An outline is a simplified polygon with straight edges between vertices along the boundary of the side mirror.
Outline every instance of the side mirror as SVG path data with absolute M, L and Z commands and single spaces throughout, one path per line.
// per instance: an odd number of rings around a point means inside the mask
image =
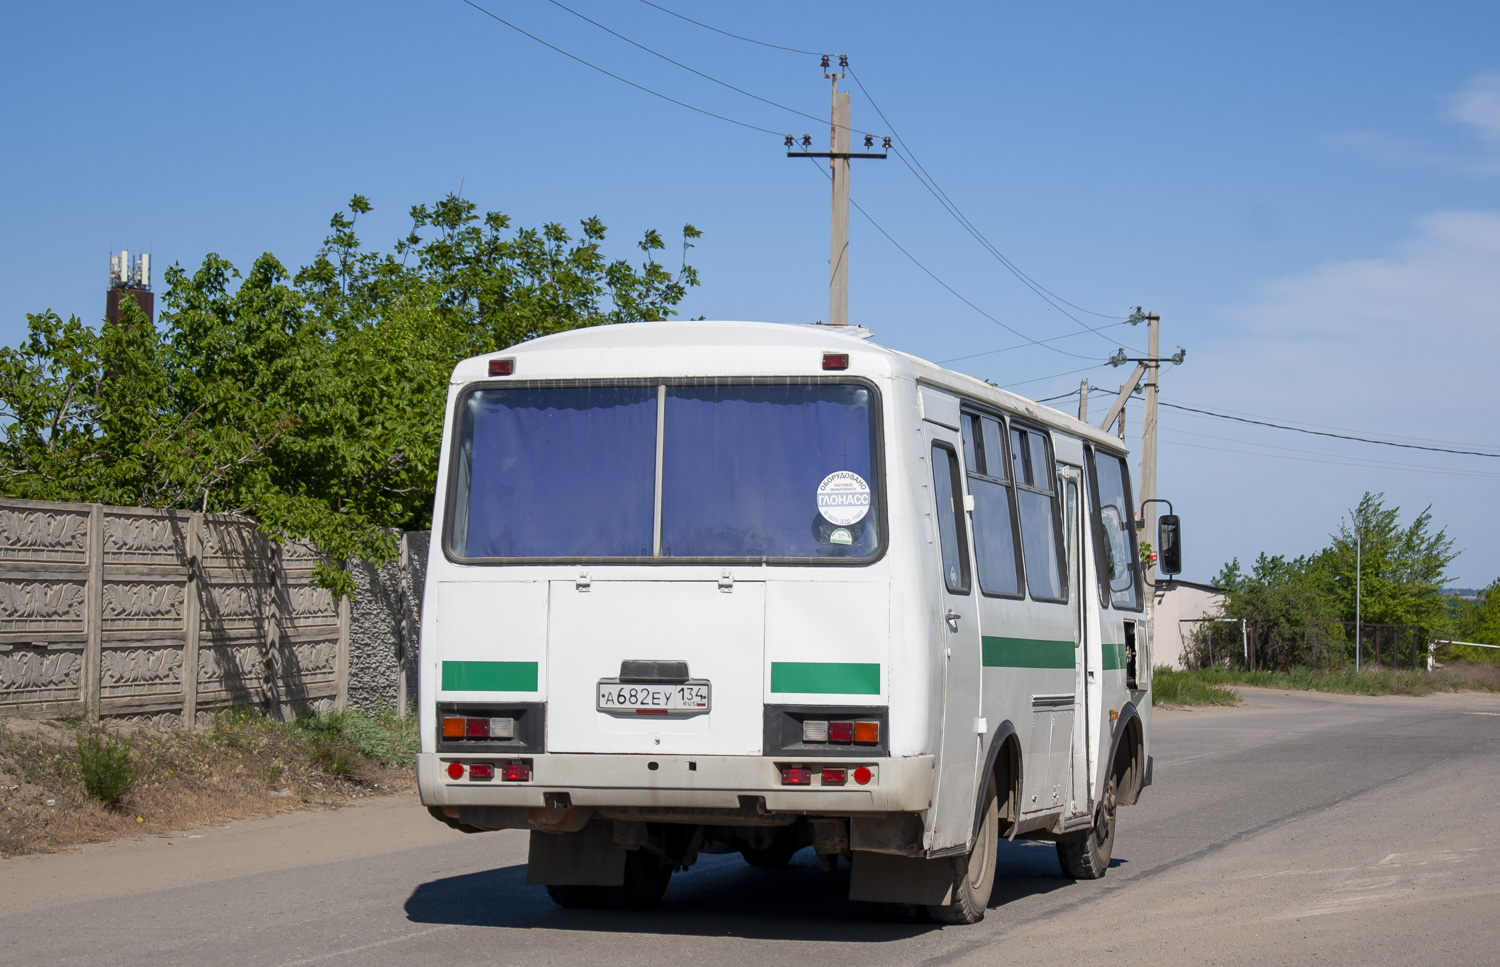
M 1182 569 L 1182 559 L 1180 525 L 1180 518 L 1174 514 L 1161 515 L 1158 521 L 1158 539 L 1157 543 L 1158 557 L 1158 567 L 1163 574 L 1170 576 L 1179 574 Z

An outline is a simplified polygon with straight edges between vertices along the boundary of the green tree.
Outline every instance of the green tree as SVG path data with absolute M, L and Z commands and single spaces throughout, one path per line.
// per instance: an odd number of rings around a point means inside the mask
M 249 516 L 272 538 L 310 540 L 330 557 L 317 579 L 343 593 L 353 585 L 338 563 L 355 556 L 384 561 L 395 551 L 388 529 L 429 527 L 447 379 L 458 360 L 534 337 L 580 327 L 668 318 L 698 278 L 685 257 L 700 233 L 689 224 L 682 231 L 682 265 L 672 273 L 654 258 L 666 245 L 653 229 L 636 244 L 646 258 L 639 266 L 603 255 L 606 227 L 595 218 L 583 220 L 577 239 L 558 224 L 512 231 L 508 217 L 451 195 L 432 205 L 411 208 L 412 228 L 388 253 L 365 249 L 355 231 L 357 218 L 373 209 L 360 195 L 330 221 L 330 232 L 312 263 L 293 273 L 267 252 L 244 273 L 212 253 L 194 273 L 172 265 L 155 327 L 131 303 L 120 322 L 97 330 L 49 312 L 28 317 L 29 336 L 20 347 L 0 350 L 0 492 L 7 496 L 193 509 Z
M 1255 652 L 1260 665 L 1275 668 L 1288 668 L 1300 665 L 1336 663 L 1343 657 L 1343 638 L 1332 623 L 1338 620 L 1337 603 L 1308 557 L 1290 558 L 1260 554 L 1247 575 L 1236 558 L 1224 567 L 1212 582 L 1228 591 L 1222 617 L 1246 620 L 1247 631 L 1254 636 Z M 1210 634 L 1224 631 L 1210 626 L 1204 632 Z
M 1400 507 L 1384 507 L 1384 494 L 1366 493 L 1332 537 L 1332 544 L 1314 558 L 1313 566 L 1337 602 L 1342 621 L 1355 621 L 1357 591 L 1360 617 L 1364 622 L 1421 626 L 1436 634 L 1446 631 L 1448 607 L 1442 592 L 1449 565 L 1458 555 L 1444 528 L 1433 533 L 1430 504 L 1405 527 L 1400 524 Z

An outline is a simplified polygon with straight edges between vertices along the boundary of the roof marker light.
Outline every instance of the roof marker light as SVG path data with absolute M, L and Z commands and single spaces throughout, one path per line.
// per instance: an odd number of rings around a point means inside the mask
M 514 358 L 496 358 L 488 360 L 488 374 L 492 377 L 513 375 L 515 364 Z
M 822 367 L 824 370 L 839 371 L 847 370 L 849 366 L 849 353 L 824 353 L 822 356 Z

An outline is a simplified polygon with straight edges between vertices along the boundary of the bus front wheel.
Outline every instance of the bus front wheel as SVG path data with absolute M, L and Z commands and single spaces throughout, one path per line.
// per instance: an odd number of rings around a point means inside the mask
M 983 919 L 994 886 L 999 836 L 999 798 L 995 780 L 992 775 L 988 782 L 978 831 L 972 848 L 968 854 L 955 860 L 953 884 L 948 904 L 928 906 L 928 914 L 934 921 L 953 924 L 973 924 Z
M 1103 800 L 1096 811 L 1093 826 L 1083 838 L 1056 844 L 1060 864 L 1065 875 L 1073 879 L 1098 879 L 1104 876 L 1109 866 L 1116 831 L 1117 793 L 1117 780 L 1112 775 Z

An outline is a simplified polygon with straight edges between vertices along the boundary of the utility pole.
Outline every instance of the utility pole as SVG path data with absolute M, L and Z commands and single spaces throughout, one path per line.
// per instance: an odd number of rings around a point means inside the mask
M 1139 385 L 1143 389 L 1145 402 L 1139 475 L 1140 485 L 1137 525 L 1150 539 L 1154 540 L 1156 514 L 1154 501 L 1156 497 L 1157 471 L 1158 399 L 1160 367 L 1159 340 L 1160 316 L 1155 313 L 1145 313 L 1138 306 L 1126 321 L 1133 325 L 1146 322 L 1148 326 L 1148 354 L 1143 358 L 1126 357 L 1123 347 L 1110 360 L 1110 364 L 1116 366 L 1129 362 L 1137 363 L 1131 377 L 1121 390 L 1100 428 L 1107 430 L 1118 420 L 1120 424 L 1120 437 L 1124 439 L 1124 404 Z M 1185 350 L 1179 347 L 1176 353 L 1166 361 L 1181 365 L 1185 358 Z M 1154 566 L 1145 570 L 1148 581 L 1153 577 Z
M 1139 497 L 1141 513 L 1137 520 L 1149 541 L 1155 542 L 1156 497 L 1157 469 L 1157 426 L 1158 380 L 1160 367 L 1159 348 L 1159 315 L 1151 312 L 1147 315 L 1148 335 L 1147 371 L 1144 386 L 1144 408 L 1140 465 L 1140 492 Z M 1148 573 L 1147 578 L 1153 578 L 1154 574 Z
M 854 153 L 850 151 L 851 117 L 851 94 L 837 90 L 848 64 L 847 55 L 839 55 L 839 68 L 831 68 L 829 55 L 823 55 L 821 63 L 825 78 L 832 82 L 830 152 L 810 152 L 811 135 L 802 135 L 802 151 L 787 150 L 787 157 L 828 158 L 832 176 L 832 200 L 830 229 L 829 304 L 828 324 L 834 326 L 848 326 L 849 232 L 849 159 L 884 159 L 887 155 L 883 152 Z M 873 147 L 873 136 L 866 135 L 863 143 L 867 149 Z M 787 134 L 784 145 L 791 150 L 795 139 Z M 884 137 L 883 148 L 890 149 L 891 138 Z
M 1090 387 L 1087 379 L 1081 380 L 1080 393 L 1080 398 L 1078 410 L 1078 419 L 1083 422 L 1087 422 L 1088 396 Z

